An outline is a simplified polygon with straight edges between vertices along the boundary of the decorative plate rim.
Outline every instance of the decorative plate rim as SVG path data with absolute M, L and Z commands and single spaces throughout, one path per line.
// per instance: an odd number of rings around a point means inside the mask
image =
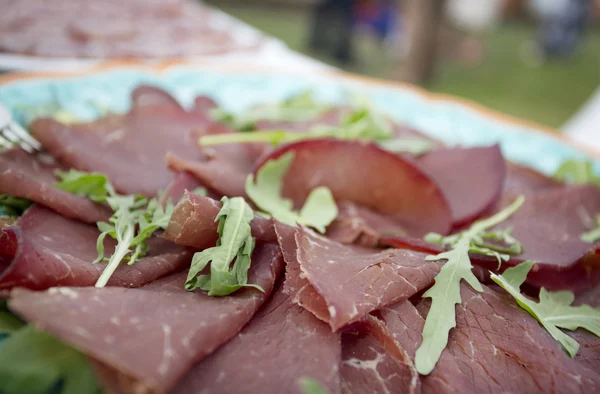
M 486 107 L 474 101 L 464 98 L 447 94 L 431 92 L 421 87 L 404 82 L 387 80 L 359 75 L 339 70 L 283 70 L 278 67 L 260 66 L 254 65 L 236 66 L 232 65 L 220 66 L 212 62 L 196 62 L 173 60 L 149 64 L 134 60 L 114 61 L 78 70 L 27 72 L 17 72 L 0 75 L 0 86 L 28 80 L 42 80 L 46 79 L 55 80 L 87 77 L 115 70 L 139 69 L 159 74 L 166 73 L 171 69 L 182 67 L 200 71 L 205 70 L 225 74 L 229 73 L 233 75 L 248 74 L 271 74 L 311 77 L 332 77 L 339 80 L 395 90 L 411 92 L 428 101 L 454 104 L 474 112 L 481 116 L 503 124 L 527 129 L 523 132 L 538 134 L 548 137 L 588 155 L 596 160 L 600 160 L 600 152 L 566 136 L 556 129 L 531 121 L 512 116 Z

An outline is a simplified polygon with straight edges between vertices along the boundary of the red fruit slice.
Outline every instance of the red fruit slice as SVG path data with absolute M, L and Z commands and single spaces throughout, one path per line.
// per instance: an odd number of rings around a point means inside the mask
M 275 159 L 288 152 L 294 152 L 294 159 L 284 179 L 284 196 L 290 198 L 299 206 L 304 202 L 310 192 L 318 186 L 328 186 L 337 201 L 350 201 L 387 215 L 400 223 L 410 235 L 421 236 L 431 231 L 445 234 L 450 230 L 452 222 L 450 208 L 439 186 L 410 160 L 392 154 L 371 143 L 325 139 L 304 141 L 284 146 L 272 152 L 259 163 L 257 169 L 268 160 Z

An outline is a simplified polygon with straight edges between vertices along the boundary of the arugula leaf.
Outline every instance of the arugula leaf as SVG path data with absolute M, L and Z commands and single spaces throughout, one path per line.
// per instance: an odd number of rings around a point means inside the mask
M 74 170 L 67 172 L 57 172 L 57 176 L 62 180 L 56 184 L 56 186 L 71 193 L 86 197 L 96 202 L 106 202 L 114 212 L 107 222 L 98 222 L 97 226 L 101 233 L 97 240 L 98 257 L 93 263 L 105 262 L 104 241 L 107 236 L 117 240 L 117 245 L 95 287 L 104 287 L 114 272 L 123 260 L 129 260 L 127 264 L 132 265 L 140 258 L 146 255 L 149 250 L 147 242 L 154 232 L 160 229 L 166 229 L 174 209 L 173 202 L 169 200 L 164 208 L 155 197 L 149 201 L 144 197 L 132 195 L 121 195 L 116 192 L 105 175 L 98 173 L 90 173 Z
M 62 394 L 99 394 L 101 390 L 98 384 L 85 356 L 65 345 L 53 337 L 43 332 L 38 331 L 32 326 L 26 326 L 9 337 L 0 344 L 0 380 L 3 392 L 14 394 L 45 394 L 54 388 L 59 387 Z
M 25 125 L 32 123 L 36 118 L 47 117 L 52 118 L 64 124 L 69 124 L 78 123 L 80 120 L 77 115 L 62 108 L 59 102 L 53 101 L 43 105 L 30 106 L 28 105 L 17 105 L 15 108 L 18 112 L 20 118 Z
M 229 198 L 223 197 L 221 201 L 222 207 L 215 219 L 219 221 L 218 230 L 219 238 L 216 246 L 204 250 L 194 255 L 185 285 L 186 290 L 191 291 L 199 288 L 208 292 L 208 296 L 226 296 L 243 287 L 253 287 L 263 292 L 265 291 L 258 285 L 247 284 L 249 270 L 251 263 L 251 256 L 255 245 L 255 241 L 251 234 L 250 222 L 253 220 L 254 214 L 252 210 L 242 197 Z M 210 262 L 210 273 L 204 276 L 200 274 Z M 231 266 L 235 258 L 235 263 Z
M 594 173 L 593 162 L 588 160 L 569 159 L 564 161 L 555 173 L 554 178 L 561 181 L 576 184 L 594 184 L 600 187 L 600 176 Z
M 509 206 L 491 217 L 476 222 L 468 229 L 455 235 L 444 237 L 438 234 L 428 234 L 425 238 L 428 242 L 433 241 L 450 246 L 451 249 L 436 255 L 427 256 L 425 260 L 432 261 L 447 260 L 435 278 L 435 284 L 423 294 L 423 298 L 431 298 L 431 307 L 427 316 L 422 335 L 423 340 L 416 352 L 415 361 L 415 367 L 420 374 L 427 375 L 433 370 L 442 352 L 447 347 L 449 330 L 456 326 L 455 305 L 461 303 L 460 288 L 460 283 L 463 279 L 474 289 L 479 292 L 483 291 L 480 283 L 472 272 L 472 266 L 469 256 L 470 251 L 496 256 L 500 261 L 509 258 L 489 248 L 489 244 L 483 242 L 491 233 L 495 237 L 499 235 L 494 232 L 488 233 L 488 229 L 504 221 L 514 213 L 524 203 L 524 197 L 520 196 Z
M 319 382 L 313 378 L 305 377 L 301 377 L 298 381 L 298 383 L 301 387 L 303 394 L 329 394 L 328 390 Z
M 204 187 L 200 186 L 196 188 L 192 191 L 192 193 L 197 195 L 206 197 L 208 194 L 208 190 Z
M 533 265 L 532 261 L 526 261 L 514 267 L 509 268 L 501 275 L 491 273 L 491 279 L 508 292 L 517 302 L 520 307 L 524 309 L 543 325 L 542 326 L 557 340 L 571 357 L 575 357 L 580 346 L 574 339 L 562 332 L 559 328 L 570 330 L 575 330 L 579 328 L 583 328 L 600 337 L 600 310 L 587 305 L 571 306 L 575 298 L 573 293 L 569 291 L 561 291 L 551 292 L 542 287 L 539 294 L 539 303 L 520 293 L 520 289 Z
M 283 177 L 287 172 L 294 158 L 294 152 L 289 152 L 276 159 L 268 160 L 259 170 L 256 177 L 256 183 L 253 173 L 247 177 L 245 189 L 246 193 L 259 208 L 271 215 L 275 219 L 283 223 L 294 226 L 300 224 L 312 227 L 324 234 L 325 228 L 338 216 L 338 209 L 330 190 L 324 186 L 320 186 L 311 191 L 302 209 L 298 212 L 293 209 L 293 202 L 289 199 L 282 197 Z
M 391 152 L 398 153 L 410 153 L 414 155 L 419 156 L 424 154 L 434 149 L 434 143 L 428 140 L 422 138 L 412 137 L 398 137 L 398 138 L 382 141 L 381 140 L 378 144 L 381 148 Z
M 266 105 L 253 108 L 243 113 L 235 115 L 219 109 L 212 111 L 213 119 L 223 122 L 240 131 L 249 131 L 254 129 L 256 122 L 262 120 L 291 122 L 312 120 L 330 109 L 330 107 L 316 101 L 310 92 L 306 92 L 292 97 L 277 104 Z
M 0 194 L 0 216 L 17 217 L 22 215 L 24 211 L 32 205 L 32 202 L 28 200 L 23 198 L 15 197 L 5 194 Z
M 108 195 L 112 192 L 114 192 L 108 181 L 107 177 L 103 174 L 94 172 L 84 172 L 73 169 L 66 172 L 58 169 L 55 173 L 60 180 L 55 186 L 65 191 L 84 197 L 88 198 L 95 202 L 105 202 Z
M 264 130 L 247 133 L 213 134 L 200 137 L 199 142 L 200 146 L 210 146 L 237 143 L 269 143 L 276 146 L 280 144 L 312 139 L 329 138 L 344 140 L 358 140 L 377 141 L 380 147 L 389 151 L 398 153 L 405 152 L 420 155 L 433 149 L 434 145 L 431 141 L 415 137 L 393 137 L 393 126 L 386 117 L 371 109 L 359 108 L 347 114 L 340 126 L 318 125 L 303 133 L 280 130 Z
M 3 333 L 4 334 L 12 334 L 26 324 L 10 312 L 0 310 L 0 340 Z
M 587 232 L 583 233 L 580 238 L 584 241 L 590 243 L 594 243 L 600 241 L 600 215 L 596 215 L 596 227 Z

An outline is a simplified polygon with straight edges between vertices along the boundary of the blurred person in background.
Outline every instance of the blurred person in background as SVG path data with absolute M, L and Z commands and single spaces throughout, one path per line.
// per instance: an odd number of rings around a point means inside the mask
M 536 42 L 530 42 L 525 44 L 522 55 L 524 60 L 533 66 L 540 65 L 543 61 L 551 59 L 567 58 L 574 54 L 579 43 L 583 37 L 592 5 L 590 0 L 530 0 L 529 8 L 539 21 L 539 30 Z
M 353 50 L 352 46 L 354 25 L 354 11 L 358 0 L 320 0 L 314 8 L 311 34 L 309 42 L 309 46 L 314 50 L 323 50 L 331 52 L 335 59 L 341 63 L 350 63 L 353 58 Z

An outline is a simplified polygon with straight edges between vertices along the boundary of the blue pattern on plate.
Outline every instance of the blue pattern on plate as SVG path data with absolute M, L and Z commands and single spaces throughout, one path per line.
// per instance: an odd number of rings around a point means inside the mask
M 412 90 L 370 85 L 360 82 L 339 80 L 326 76 L 306 76 L 259 73 L 232 73 L 194 69 L 188 66 L 172 67 L 162 74 L 143 69 L 117 69 L 103 72 L 90 76 L 61 79 L 41 79 L 17 81 L 0 86 L 0 102 L 15 110 L 25 105 L 33 107 L 57 102 L 68 111 L 76 114 L 84 119 L 93 119 L 99 115 L 98 107 L 124 113 L 130 105 L 129 94 L 134 87 L 142 83 L 156 85 L 169 91 L 185 106 L 191 105 L 195 96 L 199 94 L 206 94 L 217 100 L 227 111 L 239 111 L 255 104 L 276 101 L 307 90 L 313 91 L 318 98 L 328 102 L 342 102 L 348 95 L 357 94 L 367 97 L 380 108 L 395 119 L 452 145 L 460 144 L 465 146 L 488 145 L 499 141 L 505 155 L 513 161 L 530 166 L 548 174 L 553 173 L 563 160 L 569 158 L 589 158 L 586 154 L 547 135 L 533 132 L 531 128 L 505 123 L 488 117 L 458 103 L 447 101 L 431 101 Z M 595 162 L 595 169 L 600 173 L 600 162 Z

